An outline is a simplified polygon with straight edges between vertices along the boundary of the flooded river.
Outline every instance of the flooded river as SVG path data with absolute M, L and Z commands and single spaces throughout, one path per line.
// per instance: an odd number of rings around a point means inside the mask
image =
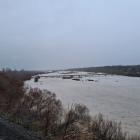
M 87 72 L 83 74 L 85 75 L 80 77 L 80 81 L 78 81 L 70 79 L 64 79 L 61 77 L 41 77 L 38 82 L 35 83 L 33 78 L 29 81 L 26 81 L 26 85 L 30 87 L 35 88 L 46 89 L 55 93 L 56 93 L 58 99 L 59 98 L 63 103 L 63 104 L 66 108 L 73 103 L 78 103 L 85 104 L 89 109 L 91 114 L 94 115 L 98 114 L 99 112 L 103 114 L 107 118 L 119 121 L 121 121 L 124 129 L 127 131 L 128 130 L 133 133 L 140 133 L 140 78 L 128 77 L 124 76 L 108 75 L 102 75 L 104 74 L 99 75 L 93 74 L 86 76 Z M 59 73 L 52 73 L 54 74 L 43 75 L 43 76 L 62 75 Z

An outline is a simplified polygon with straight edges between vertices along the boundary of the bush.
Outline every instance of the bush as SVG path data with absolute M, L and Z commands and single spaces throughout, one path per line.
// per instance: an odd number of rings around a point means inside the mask
M 102 115 L 103 114 L 100 114 L 94 118 L 92 122 L 92 132 L 95 137 L 95 140 L 126 140 L 126 133 L 123 133 L 121 126 L 121 123 L 118 123 L 113 121 L 105 120 Z
M 23 126 L 29 129 L 33 129 L 37 131 L 41 131 L 44 136 L 50 135 L 55 135 L 55 130 L 59 123 L 60 123 L 62 112 L 62 105 L 60 101 L 56 99 L 56 95 L 46 90 L 42 91 L 38 89 L 31 89 L 28 95 L 24 95 L 23 99 L 21 101 L 16 110 L 12 115 L 12 118 L 15 117 L 21 120 Z M 37 129 L 38 127 L 38 130 Z
M 84 105 L 76 104 L 73 106 L 71 106 L 71 108 L 66 114 L 64 122 L 62 125 L 61 129 L 63 129 L 63 138 L 62 138 L 63 140 L 68 139 L 78 140 L 81 139 L 81 135 L 83 130 L 87 131 L 86 127 L 87 128 L 90 121 L 89 111 L 87 107 Z
M 0 111 L 3 112 L 12 112 L 15 108 L 18 103 L 19 101 L 20 103 L 20 98 L 24 95 L 23 86 L 23 82 L 19 80 L 16 80 L 18 79 L 5 75 L 7 74 L 1 73 L 0 74 Z

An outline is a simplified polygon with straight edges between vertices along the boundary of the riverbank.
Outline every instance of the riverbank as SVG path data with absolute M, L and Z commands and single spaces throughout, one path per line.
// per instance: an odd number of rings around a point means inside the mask
M 76 73 L 75 75 L 84 75 L 84 77 L 80 78 L 80 81 L 75 81 L 71 79 L 64 79 L 58 76 L 62 73 L 63 74 L 67 72 L 59 72 L 60 73 L 55 73 L 47 74 L 47 76 L 51 76 L 54 78 L 48 77 L 41 77 L 37 83 L 34 82 L 34 78 L 27 82 L 27 83 L 30 87 L 42 89 L 47 89 L 52 92 L 56 93 L 57 97 L 61 100 L 63 104 L 66 108 L 70 105 L 74 103 L 79 103 L 84 104 L 90 109 L 91 115 L 95 115 L 101 112 L 102 113 L 108 118 L 112 120 L 116 120 L 119 122 L 121 121 L 124 129 L 133 133 L 139 133 L 140 131 L 140 121 L 139 123 L 140 115 L 139 105 L 140 95 L 139 93 L 140 89 L 140 78 L 136 77 L 131 77 L 112 75 L 101 75 L 92 74 L 91 72 L 91 75 L 87 74 L 88 76 L 85 77 L 86 73 Z M 92 79 L 95 81 L 89 81 L 86 79 Z M 57 78 L 52 76 L 57 75 Z M 73 72 L 72 75 L 74 75 L 75 74 Z M 67 74 L 70 75 L 70 73 Z

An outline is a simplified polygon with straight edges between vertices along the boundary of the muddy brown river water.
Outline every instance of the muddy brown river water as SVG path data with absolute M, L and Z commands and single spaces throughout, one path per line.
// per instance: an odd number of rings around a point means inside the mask
M 132 133 L 140 133 L 140 78 L 135 77 L 131 77 L 111 75 L 92 75 L 90 76 L 81 78 L 80 81 L 75 81 L 71 79 L 53 78 L 46 78 L 44 77 L 40 78 L 38 82 L 34 84 L 34 79 L 29 80 L 31 81 L 27 81 L 24 83 L 30 87 L 35 88 L 46 89 L 55 93 L 56 93 L 57 97 L 57 98 L 62 99 L 61 100 L 63 104 L 66 108 L 73 103 L 78 103 L 85 104 L 89 109 L 91 114 L 94 115 L 101 113 L 106 117 L 113 120 L 121 121 L 124 129 L 131 132 Z M 87 81 L 91 79 L 95 81 Z

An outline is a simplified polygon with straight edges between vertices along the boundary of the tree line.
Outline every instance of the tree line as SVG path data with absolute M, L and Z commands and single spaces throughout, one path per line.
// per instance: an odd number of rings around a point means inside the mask
M 98 67 L 94 67 L 80 68 L 70 69 L 68 70 L 81 71 L 91 72 L 100 73 L 113 74 L 120 75 L 129 76 L 136 77 L 140 77 L 140 65 L 135 65 L 123 66 L 120 65 L 116 66 L 108 66 Z

